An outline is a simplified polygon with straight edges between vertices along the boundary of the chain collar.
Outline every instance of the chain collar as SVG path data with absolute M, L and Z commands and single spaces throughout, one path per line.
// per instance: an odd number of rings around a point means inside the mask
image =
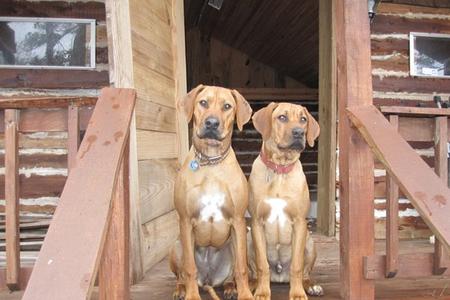
M 218 164 L 224 160 L 228 155 L 230 151 L 231 147 L 230 145 L 221 155 L 210 157 L 203 154 L 199 151 L 193 146 L 194 151 L 195 155 L 195 160 L 198 162 L 199 166 L 214 165 Z

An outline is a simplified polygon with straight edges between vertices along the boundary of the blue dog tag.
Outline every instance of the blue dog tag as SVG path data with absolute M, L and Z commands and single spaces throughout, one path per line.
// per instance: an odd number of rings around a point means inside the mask
M 192 171 L 196 171 L 198 170 L 200 165 L 199 164 L 197 160 L 192 160 L 189 165 L 189 166 Z

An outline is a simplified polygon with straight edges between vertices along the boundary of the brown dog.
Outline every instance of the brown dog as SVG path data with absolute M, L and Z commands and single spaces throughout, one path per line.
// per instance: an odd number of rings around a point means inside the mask
M 263 143 L 260 155 L 253 164 L 249 182 L 250 193 L 249 202 L 249 210 L 252 217 L 252 240 L 249 244 L 249 248 L 254 248 L 254 255 L 249 249 L 251 271 L 257 278 L 257 285 L 255 293 L 255 300 L 263 300 L 270 299 L 270 281 L 277 282 L 290 282 L 289 300 L 307 299 L 305 290 L 312 295 L 323 295 L 322 287 L 312 284 L 309 275 L 315 261 L 316 255 L 313 241 L 308 232 L 306 219 L 310 206 L 309 192 L 305 176 L 299 158 L 305 147 L 306 141 L 312 147 L 320 131 L 318 123 L 303 106 L 286 103 L 273 103 L 255 113 L 253 117 L 253 123 L 256 129 L 263 136 Z
M 183 110 L 189 122 L 193 117 L 192 147 L 177 177 L 175 184 L 175 207 L 179 215 L 180 237 L 171 254 L 170 265 L 177 278 L 177 286 L 173 299 L 200 300 L 198 286 L 204 287 L 214 299 L 219 299 L 213 290 L 214 286 L 225 285 L 225 299 L 253 299 L 248 285 L 246 231 L 244 215 L 248 205 L 248 190 L 246 178 L 240 168 L 231 145 L 231 138 L 235 116 L 239 130 L 249 121 L 252 111 L 246 100 L 236 91 L 218 87 L 199 85 L 178 103 L 178 108 Z

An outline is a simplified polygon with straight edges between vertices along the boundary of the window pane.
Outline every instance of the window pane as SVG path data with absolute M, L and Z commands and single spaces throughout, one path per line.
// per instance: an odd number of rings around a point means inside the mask
M 0 65 L 31 66 L 55 66 L 78 67 L 91 67 L 91 48 L 96 46 L 91 44 L 91 23 L 67 22 L 62 22 L 54 21 L 48 22 L 40 21 L 0 21 Z
M 450 76 L 450 38 L 434 36 L 414 36 L 414 66 L 416 75 L 433 76 Z

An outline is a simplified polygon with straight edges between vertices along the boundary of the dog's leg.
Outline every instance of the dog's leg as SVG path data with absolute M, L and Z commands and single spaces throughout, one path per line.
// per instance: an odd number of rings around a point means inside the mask
M 245 220 L 243 216 L 236 216 L 233 221 L 233 241 L 235 257 L 235 263 L 234 272 L 237 290 L 238 292 L 238 300 L 248 300 L 253 299 L 252 295 L 249 288 L 248 281 L 247 251 L 246 234 L 246 227 Z
M 191 222 L 188 218 L 180 219 L 180 238 L 182 249 L 182 277 L 184 280 L 184 285 L 186 292 L 185 300 L 201 300 L 199 293 L 197 281 L 197 269 L 195 264 L 194 251 L 194 245 L 193 230 Z
M 304 258 L 304 256 L 305 250 L 307 231 L 307 224 L 306 219 L 301 217 L 294 220 L 293 227 L 292 253 L 290 275 L 290 287 L 289 300 L 308 300 L 303 285 Z
M 324 294 L 323 288 L 319 285 L 315 283 L 311 276 L 311 272 L 315 263 L 317 254 L 315 244 L 310 234 L 308 232 L 306 243 L 304 256 L 305 258 L 305 263 L 303 275 L 303 285 L 305 290 L 308 295 L 313 296 L 323 296 Z
M 257 220 L 253 219 L 252 224 L 252 236 L 255 254 L 256 258 L 257 278 L 257 285 L 255 293 L 255 300 L 268 300 L 271 298 L 270 281 L 270 276 L 269 265 L 267 259 L 266 242 L 265 238 L 263 225 Z

